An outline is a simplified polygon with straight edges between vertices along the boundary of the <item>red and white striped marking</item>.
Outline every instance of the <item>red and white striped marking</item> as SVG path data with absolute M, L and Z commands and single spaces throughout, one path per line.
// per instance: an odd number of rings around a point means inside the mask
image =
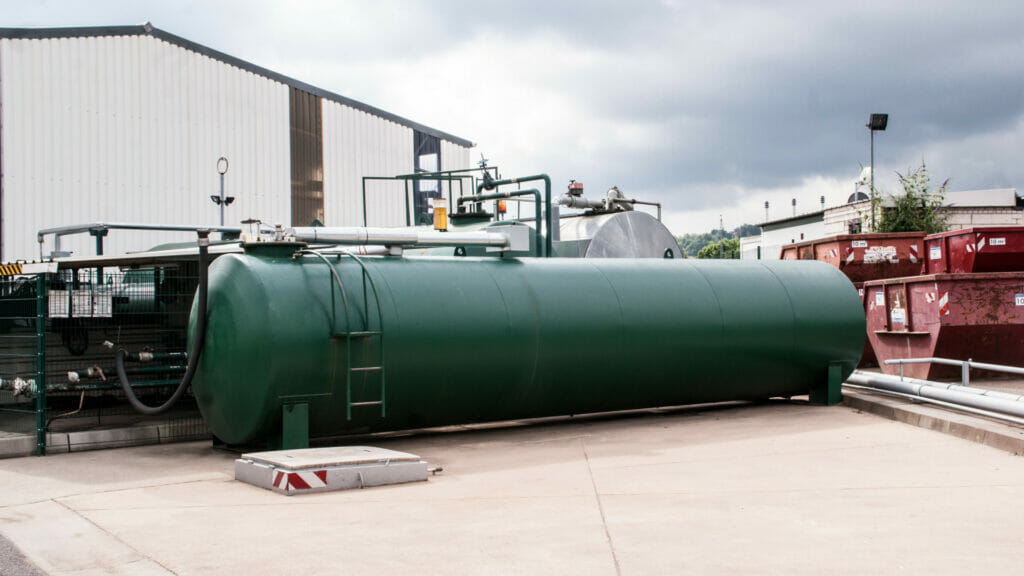
M 855 253 L 852 249 L 848 248 L 849 252 L 845 260 L 846 264 L 849 264 L 853 262 L 855 257 Z
M 327 486 L 327 470 L 322 470 L 295 472 L 284 472 L 279 470 L 276 473 L 273 484 L 275 488 L 290 491 L 306 490 L 316 488 L 322 488 Z
M 984 247 L 986 242 L 986 238 L 985 237 L 981 237 L 979 241 L 977 242 L 976 249 L 979 251 Z
M 915 243 L 910 246 L 909 258 L 912 263 L 917 263 L 918 259 L 918 247 Z
M 930 303 L 935 302 L 936 298 L 936 293 L 932 292 L 927 292 L 929 293 L 925 293 L 925 299 L 926 303 Z
M 829 250 L 828 256 L 831 258 L 837 258 L 838 256 L 838 250 L 834 248 Z
M 949 315 L 950 310 L 949 305 L 949 292 L 940 292 L 938 301 L 939 311 L 939 315 Z

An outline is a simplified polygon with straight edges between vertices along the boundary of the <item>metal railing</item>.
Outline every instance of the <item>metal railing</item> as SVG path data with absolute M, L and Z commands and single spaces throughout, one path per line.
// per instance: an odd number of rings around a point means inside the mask
M 916 364 L 931 363 L 955 366 L 961 366 L 961 385 L 966 386 L 970 386 L 970 368 L 992 371 L 1024 376 L 1024 368 L 986 363 L 976 362 L 970 359 L 965 361 L 933 357 L 926 358 L 892 359 L 883 361 L 887 365 L 900 365 L 900 379 L 903 379 L 904 374 L 903 367 L 906 364 Z
M 61 251 L 61 239 L 65 236 L 88 233 L 96 238 L 96 255 L 104 255 L 104 239 L 110 230 L 116 230 L 177 232 L 194 232 L 200 230 L 209 230 L 219 232 L 230 237 L 237 238 L 242 229 L 237 227 L 181 225 L 136 223 L 112 222 L 92 222 L 86 223 L 41 229 L 37 231 L 37 237 L 40 259 L 44 259 L 43 247 L 46 236 L 53 235 L 53 245 L 52 256 L 58 255 Z
M 426 215 L 417 213 L 413 198 L 416 191 L 415 183 L 433 181 L 439 183 L 447 182 L 448 206 L 454 206 L 455 198 L 453 184 L 458 184 L 458 197 L 464 196 L 467 188 L 471 191 L 476 188 L 478 181 L 477 174 L 485 174 L 494 179 L 498 178 L 498 166 L 482 166 L 477 168 L 414 173 L 391 176 L 362 176 L 362 227 L 369 227 L 367 209 L 367 183 L 373 181 L 384 181 L 401 182 L 404 189 L 403 194 L 405 205 L 405 225 L 409 227 L 422 224 L 420 217 Z M 440 189 L 435 191 L 420 191 L 420 193 L 439 194 L 435 197 L 443 197 L 443 193 Z

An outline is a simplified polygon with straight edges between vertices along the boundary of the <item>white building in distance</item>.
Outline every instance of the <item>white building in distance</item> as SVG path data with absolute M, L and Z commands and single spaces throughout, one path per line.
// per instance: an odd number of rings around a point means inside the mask
M 760 223 L 762 235 L 740 238 L 741 259 L 779 259 L 782 247 L 788 244 L 845 234 L 859 233 L 870 226 L 870 200 L 857 200 L 843 205 Z M 945 192 L 943 204 L 947 215 L 948 230 L 954 230 L 975 227 L 1024 225 L 1024 205 L 1014 189 L 992 189 L 985 190 Z

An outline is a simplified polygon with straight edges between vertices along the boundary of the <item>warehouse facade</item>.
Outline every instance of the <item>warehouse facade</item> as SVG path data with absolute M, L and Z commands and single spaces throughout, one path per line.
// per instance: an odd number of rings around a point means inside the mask
M 379 226 L 405 225 L 406 201 L 403 186 L 376 184 L 363 205 L 362 177 L 469 168 L 471 142 L 279 74 L 147 25 L 124 27 L 25 29 L 0 28 L 0 261 L 37 258 L 40 252 L 35 233 L 44 228 L 90 222 L 217 225 L 220 212 L 209 196 L 219 194 L 219 158 L 226 158 L 225 195 L 236 198 L 225 210 L 225 225 L 231 226 L 246 218 L 257 218 L 269 224 L 308 225 L 315 221 L 334 226 L 362 225 L 365 209 L 367 224 Z M 135 232 L 112 235 L 105 241 L 107 253 L 144 249 L 156 244 L 191 239 L 188 233 Z M 65 238 L 60 248 L 81 255 L 93 254 L 93 239 L 86 236 Z M 421 196 L 413 205 L 426 206 Z

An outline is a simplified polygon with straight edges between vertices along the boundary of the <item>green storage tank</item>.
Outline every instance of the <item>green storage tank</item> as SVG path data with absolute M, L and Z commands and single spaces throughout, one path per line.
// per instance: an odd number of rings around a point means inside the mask
M 192 388 L 213 434 L 228 444 L 280 442 L 283 416 L 298 407 L 307 414 L 309 437 L 687 404 L 798 395 L 825 388 L 830 370 L 844 379 L 854 370 L 864 345 L 865 322 L 860 300 L 849 280 L 834 267 L 815 261 L 796 262 L 368 257 L 297 255 L 295 245 L 266 245 L 219 257 L 210 268 L 208 334 Z

